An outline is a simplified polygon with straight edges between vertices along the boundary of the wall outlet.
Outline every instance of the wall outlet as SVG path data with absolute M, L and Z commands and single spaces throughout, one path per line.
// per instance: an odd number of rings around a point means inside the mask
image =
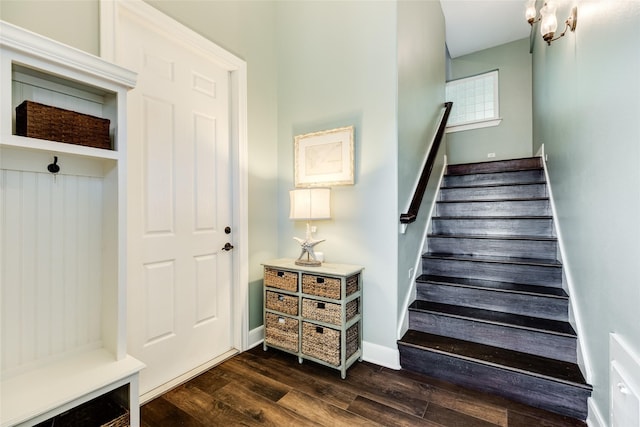
M 311 233 L 316 233 L 317 231 L 317 226 L 310 226 L 310 229 Z
M 495 152 L 491 152 L 493 153 L 488 153 L 487 157 L 490 158 L 495 158 L 496 156 Z
M 413 275 L 414 268 L 410 268 L 408 271 L 408 278 L 411 279 L 412 279 Z

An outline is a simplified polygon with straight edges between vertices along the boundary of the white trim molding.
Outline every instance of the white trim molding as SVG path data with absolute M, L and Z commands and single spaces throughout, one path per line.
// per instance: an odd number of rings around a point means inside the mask
M 397 348 L 391 348 L 377 344 L 365 341 L 362 342 L 363 352 L 363 360 L 381 366 L 396 370 L 401 370 L 400 361 L 400 357 L 399 350 Z
M 451 125 L 446 127 L 445 133 L 452 133 L 470 130 L 492 127 L 498 126 L 501 122 L 503 118 L 497 118 L 499 119 L 485 120 L 457 125 Z
M 249 334 L 247 350 L 263 343 L 265 331 L 264 330 L 264 324 L 258 327 L 250 330 Z
M 582 317 L 579 307 L 574 303 L 575 299 L 570 296 L 577 294 L 577 292 L 571 271 L 571 267 L 566 256 L 564 241 L 561 228 L 558 220 L 559 216 L 557 211 L 552 187 L 547 164 L 548 157 L 546 153 L 544 144 L 542 144 L 538 154 L 542 160 L 552 214 L 553 220 L 553 225 L 556 233 L 561 260 L 563 264 L 563 278 L 567 286 L 567 290 L 570 297 L 569 301 L 571 313 L 573 313 L 574 323 L 578 338 L 577 340 L 578 346 L 578 362 L 588 383 L 592 382 L 593 376 L 591 360 L 584 346 L 584 342 L 579 338 L 586 335 L 582 327 Z

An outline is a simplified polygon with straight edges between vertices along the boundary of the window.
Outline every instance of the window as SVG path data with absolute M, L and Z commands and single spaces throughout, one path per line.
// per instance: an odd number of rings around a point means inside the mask
M 452 110 L 448 121 L 447 132 L 453 132 L 493 126 L 497 126 L 501 120 L 499 113 L 498 70 L 447 82 L 445 96 L 447 101 L 453 102 Z

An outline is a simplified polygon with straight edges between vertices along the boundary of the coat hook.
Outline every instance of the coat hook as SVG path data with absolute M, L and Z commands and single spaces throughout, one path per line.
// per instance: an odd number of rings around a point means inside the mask
M 48 171 L 53 174 L 57 174 L 60 170 L 60 166 L 57 164 L 58 160 L 58 156 L 54 156 L 54 162 L 48 165 L 47 168 Z

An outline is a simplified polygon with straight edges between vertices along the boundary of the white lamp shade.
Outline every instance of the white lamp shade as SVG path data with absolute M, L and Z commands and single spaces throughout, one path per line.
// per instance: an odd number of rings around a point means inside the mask
M 290 199 L 290 219 L 301 220 L 330 219 L 330 189 L 326 188 L 313 188 L 311 189 L 298 189 L 289 191 Z

